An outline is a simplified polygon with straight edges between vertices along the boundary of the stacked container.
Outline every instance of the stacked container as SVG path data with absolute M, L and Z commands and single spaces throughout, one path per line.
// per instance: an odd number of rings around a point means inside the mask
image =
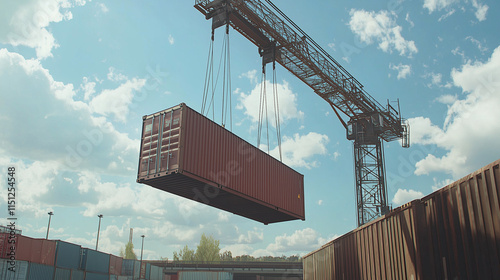
M 500 279 L 500 160 L 491 164 L 421 199 L 412 202 L 395 209 L 386 215 L 336 239 L 304 257 L 304 280 L 340 279 Z

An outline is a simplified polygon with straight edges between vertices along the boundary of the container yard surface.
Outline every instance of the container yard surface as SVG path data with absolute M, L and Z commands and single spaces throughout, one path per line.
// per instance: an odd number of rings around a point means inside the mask
M 143 125 L 137 182 L 146 184 L 159 189 L 258 221 L 265 224 L 298 219 L 305 220 L 303 175 L 297 172 L 185 105 L 185 103 L 151 115 L 143 117 Z
M 421 199 L 416 200 L 395 209 L 386 215 L 362 226 L 328 243 L 321 248 L 305 256 L 303 262 L 305 280 L 341 279 L 500 279 L 500 159 L 481 169 Z

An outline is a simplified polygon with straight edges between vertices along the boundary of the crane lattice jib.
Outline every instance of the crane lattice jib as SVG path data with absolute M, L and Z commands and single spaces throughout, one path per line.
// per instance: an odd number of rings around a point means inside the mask
M 321 97 L 335 108 L 343 113 L 351 120 L 357 120 L 376 115 L 382 117 L 383 123 L 378 136 L 386 141 L 396 140 L 403 136 L 400 113 L 388 105 L 386 109 L 364 90 L 362 84 L 358 81 L 334 59 L 269 1 L 268 3 L 280 16 L 273 12 L 263 1 L 255 0 L 196 0 L 195 8 L 204 14 L 208 19 L 219 13 L 222 6 L 227 13 L 230 25 L 262 50 L 276 47 L 276 61 L 309 86 Z

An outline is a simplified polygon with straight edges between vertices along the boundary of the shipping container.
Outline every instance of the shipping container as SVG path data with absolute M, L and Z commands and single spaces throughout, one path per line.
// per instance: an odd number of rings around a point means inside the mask
M 70 269 L 56 268 L 55 271 L 54 280 L 71 280 L 71 271 Z
M 19 235 L 16 244 L 16 259 L 19 260 L 30 261 L 28 262 L 43 264 L 52 266 L 54 265 L 55 257 L 56 242 L 51 240 L 41 239 L 37 239 L 25 236 Z
M 85 272 L 85 280 L 109 280 L 109 274 L 98 273 L 90 272 Z
M 500 160 L 491 164 L 421 199 L 416 200 L 397 208 L 380 218 L 364 225 L 326 244 L 321 248 L 305 256 L 303 262 L 305 280 L 339 279 L 478 279 L 500 279 Z
M 71 272 L 71 280 L 84 280 L 85 276 L 84 271 L 80 270 L 72 269 Z
M 15 251 L 18 251 L 16 250 L 12 250 L 12 246 L 16 247 L 17 239 L 18 235 L 14 234 L 6 233 L 0 233 L 0 258 L 3 259 L 10 259 L 10 258 L 15 256 Z
M 29 264 L 27 261 L 21 261 L 17 260 L 13 262 L 9 260 L 4 259 L 0 259 L 0 279 L 5 280 L 27 280 Z
M 109 280 L 118 280 L 118 276 L 116 275 L 109 275 Z
M 122 272 L 121 274 L 125 276 L 133 276 L 137 275 L 137 279 L 138 278 L 139 272 L 139 266 L 140 262 L 135 260 L 125 259 L 124 258 L 122 265 Z
M 28 280 L 53 280 L 54 276 L 55 269 L 54 266 L 50 266 L 41 264 L 34 263 L 30 263 L 29 267 Z
M 56 243 L 56 257 L 55 266 L 60 268 L 79 269 L 80 265 L 81 257 L 81 247 L 78 245 L 58 240 Z
M 118 276 L 117 280 L 131 280 L 133 279 L 129 277 L 131 276 Z
M 148 280 L 163 280 L 163 269 L 160 267 L 153 265 L 151 265 L 150 272 L 150 279 Z
M 178 272 L 178 280 L 232 280 L 233 278 L 233 274 L 229 272 L 225 272 L 203 271 L 180 271 L 182 272 Z
M 123 258 L 112 255 L 110 255 L 110 260 L 109 273 L 115 275 L 121 275 L 122 270 L 122 266 Z
M 110 260 L 110 255 L 105 253 L 86 248 L 81 249 L 81 256 L 80 269 L 86 271 L 104 273 L 109 274 Z
M 303 175 L 297 172 L 219 125 L 193 110 L 184 104 L 179 105 L 151 115 L 143 117 L 143 124 L 137 182 L 146 184 L 153 187 L 267 224 L 277 222 L 300 219 L 305 220 Z
M 178 280 L 178 275 L 176 274 L 165 274 L 163 280 Z

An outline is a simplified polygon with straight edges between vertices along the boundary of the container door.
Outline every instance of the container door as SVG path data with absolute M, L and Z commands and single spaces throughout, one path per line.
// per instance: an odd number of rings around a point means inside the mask
M 160 130 L 161 138 L 159 143 L 161 148 L 160 153 L 160 165 L 159 172 L 170 172 L 178 169 L 179 167 L 180 128 L 181 118 L 181 108 L 176 108 L 169 111 L 163 112 L 160 116 L 160 122 L 162 126 Z
M 156 156 L 157 154 L 158 140 L 159 118 L 156 116 L 152 116 L 144 120 L 143 125 L 143 137 L 141 150 L 140 155 L 140 167 L 139 176 L 147 176 L 156 173 L 157 166 Z

